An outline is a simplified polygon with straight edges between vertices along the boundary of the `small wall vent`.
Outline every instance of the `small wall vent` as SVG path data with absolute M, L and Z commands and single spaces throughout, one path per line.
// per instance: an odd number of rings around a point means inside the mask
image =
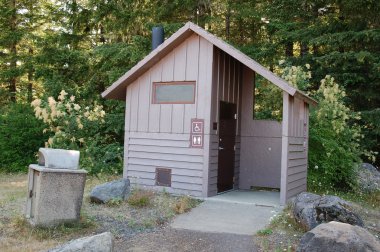
M 171 169 L 165 168 L 156 168 L 156 185 L 158 186 L 162 186 L 171 187 Z

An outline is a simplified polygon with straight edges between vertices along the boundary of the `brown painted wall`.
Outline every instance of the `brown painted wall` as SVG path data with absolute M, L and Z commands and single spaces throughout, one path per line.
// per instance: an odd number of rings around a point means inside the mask
M 283 97 L 283 101 L 284 107 L 283 114 L 282 145 L 282 155 L 281 168 L 282 172 L 281 181 L 281 203 L 285 204 L 290 198 L 307 189 L 308 145 L 308 141 L 309 109 L 307 104 L 300 99 L 290 96 L 284 92 Z
M 240 171 L 239 189 L 249 189 L 252 187 L 259 187 L 280 188 L 281 166 L 281 123 L 275 121 L 253 120 L 249 123 L 253 130 L 246 134 L 242 131 L 241 142 Z M 244 128 L 245 124 L 246 122 L 242 122 L 242 129 Z
M 214 122 L 219 123 L 219 102 L 222 101 L 237 104 L 237 118 L 235 164 L 234 187 L 238 188 L 239 178 L 240 154 L 240 122 L 239 118 L 241 113 L 241 107 L 242 65 L 241 63 L 221 50 L 214 46 L 213 60 L 212 85 L 211 121 L 211 128 L 213 123 Z M 217 130 L 211 130 L 210 143 L 210 155 L 209 166 L 210 166 L 208 182 L 208 196 L 216 195 L 217 189 L 218 156 L 219 139 Z
M 254 72 L 246 67 L 243 72 L 242 102 L 241 123 L 241 141 L 240 164 L 240 174 L 239 189 L 249 189 L 253 186 L 258 187 L 280 188 L 281 164 L 281 123 L 276 121 L 262 120 L 253 120 L 254 94 Z

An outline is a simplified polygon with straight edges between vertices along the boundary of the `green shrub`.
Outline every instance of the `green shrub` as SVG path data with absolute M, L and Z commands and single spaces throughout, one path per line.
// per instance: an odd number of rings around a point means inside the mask
M 89 171 L 90 174 L 96 174 L 100 175 L 103 173 L 109 173 L 118 174 L 122 173 L 123 155 L 123 146 L 118 142 L 110 140 L 110 136 L 98 134 L 94 136 L 89 138 L 84 148 L 81 148 L 81 167 L 82 167 Z
M 360 118 L 359 114 L 354 112 L 345 104 L 346 94 L 343 88 L 336 83 L 333 77 L 327 75 L 321 82 L 319 88 L 313 95 L 319 102 L 318 106 L 311 109 L 309 128 L 309 167 L 308 180 L 309 186 L 314 188 L 318 186 L 327 190 L 335 188 L 346 189 L 353 189 L 355 186 L 355 172 L 361 156 L 366 153 L 370 155 L 372 152 L 365 151 L 361 144 L 361 140 L 363 136 L 361 127 L 357 123 Z M 311 74 L 310 69 L 310 65 L 306 64 L 305 67 L 284 65 L 279 71 L 283 78 L 294 86 L 306 92 L 310 84 Z
M 355 182 L 354 178 L 357 165 L 360 161 L 360 157 L 364 152 L 363 148 L 359 145 L 362 138 L 361 128 L 354 122 L 361 118 L 349 109 L 344 103 L 345 93 L 343 89 L 336 83 L 332 77 L 328 76 L 321 81 L 321 85 L 317 92 L 317 96 L 319 104 L 316 110 L 312 111 L 310 119 L 309 154 L 309 183 L 313 187 L 319 186 L 328 190 L 335 188 L 347 189 L 354 188 Z
M 27 171 L 27 166 L 32 163 L 36 163 L 36 154 L 39 148 L 44 146 L 43 125 L 41 122 L 34 117 L 33 112 L 29 105 L 21 104 L 14 104 L 2 109 L 0 116 L 0 171 L 7 172 L 12 172 Z

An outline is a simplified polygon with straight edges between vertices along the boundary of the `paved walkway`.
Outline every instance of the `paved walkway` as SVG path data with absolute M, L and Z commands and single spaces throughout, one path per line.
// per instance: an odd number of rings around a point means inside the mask
M 197 207 L 193 209 L 188 213 L 177 216 L 171 224 L 171 228 L 205 232 L 228 233 L 233 234 L 252 235 L 270 223 L 270 218 L 282 210 L 279 204 L 279 192 L 274 192 L 234 191 L 205 199 L 205 201 Z

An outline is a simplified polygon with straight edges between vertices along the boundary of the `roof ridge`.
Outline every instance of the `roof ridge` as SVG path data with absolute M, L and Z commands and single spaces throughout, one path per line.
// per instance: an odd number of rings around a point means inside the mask
M 185 39 L 192 35 L 187 32 L 191 31 L 197 34 L 212 44 L 225 52 L 237 60 L 275 85 L 292 96 L 297 96 L 309 104 L 316 105 L 317 101 L 313 99 L 301 91 L 291 85 L 283 79 L 272 72 L 233 46 L 218 37 L 195 24 L 189 21 L 182 27 L 155 49 L 152 51 L 133 67 L 123 75 L 102 93 L 102 97 L 107 98 L 120 99 L 125 100 L 125 91 L 122 95 L 118 94 L 115 94 L 125 89 L 126 86 L 132 82 L 150 68 L 150 66 L 155 64 L 164 56 L 171 51 L 166 48 L 171 45 L 176 46 L 184 41 L 180 39 Z

